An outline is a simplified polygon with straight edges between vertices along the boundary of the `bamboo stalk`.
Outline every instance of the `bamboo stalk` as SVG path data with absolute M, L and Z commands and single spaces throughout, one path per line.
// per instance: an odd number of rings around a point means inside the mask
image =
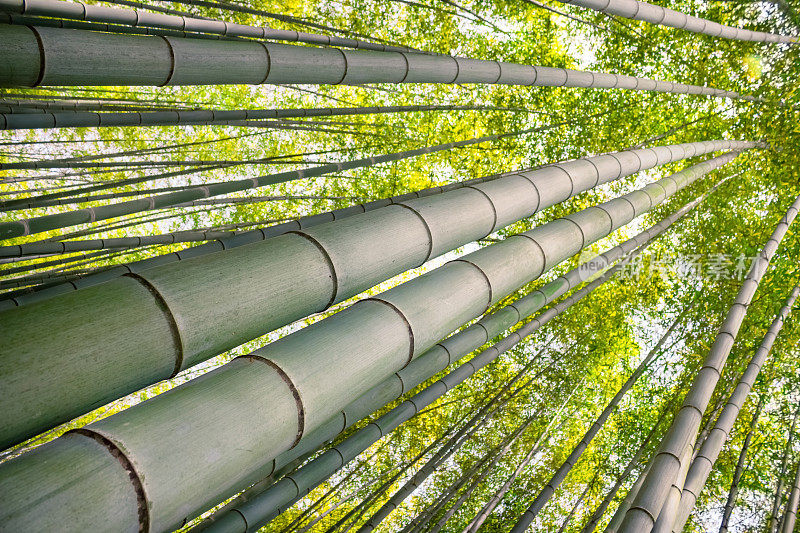
M 707 407 L 745 315 L 748 306 L 777 248 L 800 209 L 800 196 L 781 218 L 774 231 L 753 263 L 718 333 L 714 343 L 691 387 L 669 431 L 662 441 L 651 470 L 631 507 L 626 514 L 620 531 L 631 533 L 651 529 L 669 490 L 671 481 L 676 478 L 680 465 L 679 455 L 696 437 L 703 413 Z
M 565 3 L 591 9 L 608 14 L 688 31 L 727 39 L 758 42 L 783 43 L 796 43 L 799 37 L 744 29 L 724 25 L 657 5 L 636 0 L 558 0 Z
M 758 424 L 758 420 L 764 405 L 766 398 L 766 394 L 762 394 L 760 398 L 744 440 L 734 472 L 728 496 L 723 513 L 723 517 L 720 526 L 719 533 L 727 533 L 731 515 L 736 504 L 739 489 L 739 485 L 745 466 L 748 450 L 752 440 L 753 435 Z
M 790 454 L 792 450 L 792 445 L 795 435 L 795 428 L 800 417 L 800 402 L 794 412 L 790 426 L 779 473 L 777 477 L 776 486 L 773 499 L 772 509 L 768 525 L 768 533 L 776 533 L 778 528 L 779 516 L 783 493 L 783 487 Z
M 325 116 L 347 116 L 434 111 L 509 110 L 512 109 L 475 105 L 402 105 L 390 106 L 290 109 L 188 110 L 177 109 L 153 111 L 144 110 L 135 112 L 100 112 L 78 111 L 44 112 L 37 114 L 21 116 L 0 113 L 0 122 L 6 130 L 74 127 L 80 125 L 91 124 L 95 127 L 191 125 L 224 125 L 237 124 L 244 121 Z
M 9 25 L 0 25 L 0 45 L 14 53 L 0 57 L 0 87 L 35 87 L 43 85 L 78 86 L 106 85 L 131 86 L 245 84 L 298 84 L 435 83 L 480 83 L 531 86 L 553 86 L 654 91 L 678 94 L 699 94 L 734 99 L 757 101 L 755 97 L 714 88 L 612 74 L 409 52 L 387 52 L 322 48 L 255 42 L 214 41 L 173 37 L 121 35 L 80 30 Z M 103 51 L 93 56 L 87 55 L 86 50 Z M 15 3 L 19 0 L 2 0 Z
M 680 501 L 680 507 L 671 530 L 678 532 L 682 531 L 689 517 L 699 495 L 738 417 L 740 411 L 758 376 L 763 365 L 770 353 L 773 345 L 791 311 L 795 301 L 800 293 L 800 286 L 795 286 L 770 326 L 760 345 L 753 355 L 746 369 L 722 411 L 713 429 L 703 443 L 697 456 L 692 463 Z

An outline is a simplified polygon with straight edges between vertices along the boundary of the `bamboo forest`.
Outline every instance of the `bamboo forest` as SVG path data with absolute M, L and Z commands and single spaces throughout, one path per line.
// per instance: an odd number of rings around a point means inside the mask
M 432 533 L 555 532 L 794 532 L 800 500 L 800 160 L 800 0 L 84 0 L 0 0 L 0 532 Z

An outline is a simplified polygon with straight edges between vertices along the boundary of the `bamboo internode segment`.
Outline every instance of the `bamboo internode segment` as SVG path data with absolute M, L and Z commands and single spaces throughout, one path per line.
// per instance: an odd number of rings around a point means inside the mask
M 492 305 L 584 248 L 623 226 L 706 174 L 732 160 L 737 154 L 728 152 L 613 200 L 583 210 L 479 250 L 346 309 L 141 404 L 90 425 L 81 431 L 95 435 L 110 451 L 99 460 L 107 461 L 110 454 L 135 472 L 125 481 L 130 492 L 137 495 L 138 507 L 125 510 L 115 506 L 115 517 L 88 502 L 84 484 L 114 494 L 120 481 L 95 468 L 74 469 L 73 445 L 66 451 L 49 442 L 38 449 L 39 455 L 25 455 L 0 467 L 0 491 L 14 495 L 14 491 L 4 489 L 24 482 L 28 490 L 18 498 L 3 502 L 10 529 L 48 530 L 74 512 L 82 513 L 81 520 L 118 531 L 143 526 L 157 532 L 172 529 L 261 478 L 272 468 L 272 458 L 296 445 L 303 435 L 325 424 L 344 407 L 391 374 L 396 372 L 462 325 L 484 313 Z M 201 347 L 217 335 L 216 328 L 208 328 L 183 341 Z M 211 314 L 220 315 L 207 291 L 188 288 Z M 310 260 L 301 257 L 284 266 L 294 274 Z M 71 473 L 54 482 L 50 472 L 67 468 Z M 91 465 L 91 451 L 78 458 Z M 172 312 L 174 319 L 184 321 L 180 312 Z M 175 412 L 181 412 L 181 422 L 176 426 Z M 226 274 L 216 269 L 217 280 Z
M 0 359 L 7 375 L 4 394 L 0 398 L 0 445 L 11 445 L 255 338 L 353 296 L 389 278 L 472 241 L 598 185 L 665 163 L 722 149 L 750 149 L 761 144 L 741 141 L 709 141 L 618 152 L 565 162 L 426 197 L 407 200 L 339 220 L 300 229 L 294 228 L 275 237 L 251 236 L 252 243 L 126 274 L 111 273 L 109 281 L 1 312 L 0 325 L 10 333 L 0 349 Z M 62 336 L 43 339 L 33 332 L 61 330 Z M 504 287 L 495 287 L 491 300 L 504 296 Z M 559 223 L 576 232 L 573 224 Z M 459 320 L 444 335 L 464 322 Z
M 558 0 L 565 3 L 595 10 L 603 13 L 665 26 L 727 39 L 760 42 L 797 43 L 798 37 L 737 28 L 720 24 L 712 21 L 689 15 L 667 8 L 637 0 Z
M 141 29 L 146 32 L 151 28 L 164 29 L 201 36 L 215 36 L 235 38 L 267 39 L 379 51 L 417 51 L 413 48 L 370 42 L 361 40 L 265 27 L 258 27 L 202 18 L 182 16 L 131 9 L 56 0 L 0 0 L 0 10 L 11 14 L 29 15 L 98 23 L 105 25 L 114 24 L 122 26 L 113 28 L 118 31 L 127 26 Z M 12 15 L 11 21 L 16 23 L 16 18 Z M 28 23 L 23 19 L 19 23 Z
M 651 470 L 627 513 L 619 531 L 632 533 L 651 529 L 667 497 L 670 486 L 680 470 L 680 458 L 686 447 L 693 443 L 698 431 L 703 413 L 707 407 L 751 301 L 766 270 L 780 243 L 800 210 L 800 197 L 798 197 L 783 216 L 753 263 L 722 325 L 710 350 L 668 432 L 662 441 L 657 454 L 654 458 Z
M 468 355 L 507 330 L 531 317 L 547 305 L 579 285 L 590 275 L 602 271 L 625 256 L 632 257 L 699 204 L 712 191 L 693 201 L 655 225 L 550 282 L 544 286 L 484 317 L 474 324 L 438 343 L 408 365 L 369 390 L 320 427 L 303 438 L 297 446 L 277 456 L 269 476 L 273 476 L 295 460 L 333 438 L 345 428 L 413 389 L 450 365 Z M 258 496 L 260 504 L 248 503 L 249 516 L 242 514 L 246 511 L 237 508 L 238 503 L 226 506 L 224 511 L 213 516 L 212 521 L 230 524 L 239 521 L 241 532 L 247 528 L 241 516 L 247 516 L 247 523 L 258 524 L 269 520 L 275 511 L 283 508 L 328 475 L 326 470 L 315 474 L 314 481 L 302 475 L 289 476 L 300 490 L 284 492 L 283 487 L 292 488 L 285 483 L 278 489 L 256 487 L 247 491 L 246 501 L 255 501 L 253 493 L 272 491 Z M 611 267 L 598 278 L 549 310 L 534 318 L 520 335 L 530 336 L 551 320 L 568 309 L 614 275 L 619 267 Z M 276 492 L 281 495 L 277 500 L 271 500 Z M 416 413 L 424 407 L 416 404 Z M 391 428 L 383 428 L 383 436 Z M 267 501 L 271 502 L 268 508 L 263 505 Z M 359 444 L 367 447 L 372 442 Z M 449 392 L 449 387 L 439 394 Z M 434 397 L 425 401 L 432 402 Z
M 800 287 L 795 287 L 778 313 L 758 348 L 751 359 L 732 394 L 731 394 L 716 423 L 701 447 L 699 453 L 692 463 L 687 476 L 674 524 L 670 524 L 672 531 L 681 532 L 712 469 L 738 417 L 740 411 L 758 376 L 763 365 L 771 351 L 773 345 L 791 311 L 795 301 L 800 293 Z
M 348 50 L 255 42 L 215 41 L 188 38 L 121 35 L 80 30 L 0 24 L 0 46 L 9 52 L 0 57 L 0 87 L 35 87 L 44 85 L 83 86 L 104 85 L 143 86 L 231 84 L 271 84 L 460 83 L 623 89 L 712 96 L 755 101 L 755 97 L 715 88 L 613 74 L 419 53 Z

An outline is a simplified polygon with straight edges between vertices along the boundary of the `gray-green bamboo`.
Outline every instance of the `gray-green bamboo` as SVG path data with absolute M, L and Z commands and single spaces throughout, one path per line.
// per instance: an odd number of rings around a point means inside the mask
M 638 493 L 621 526 L 621 532 L 630 533 L 651 529 L 667 496 L 671 483 L 678 474 L 681 454 L 695 439 L 704 412 L 715 388 L 749 305 L 765 271 L 800 207 L 799 196 L 781 218 L 775 229 L 754 261 L 721 327 L 711 348 L 667 434 L 662 441 L 647 478 Z
M 763 365 L 770 353 L 773 345 L 791 311 L 795 301 L 800 293 L 800 287 L 796 285 L 772 322 L 760 345 L 753 355 L 746 369 L 718 418 L 714 427 L 701 447 L 689 470 L 672 531 L 681 532 L 693 509 L 696 501 L 738 417 L 739 413 L 757 378 Z
M 595 10 L 603 13 L 665 26 L 722 38 L 747 41 L 764 42 L 793 43 L 798 41 L 798 37 L 737 28 L 724 25 L 657 5 L 635 0 L 558 0 L 565 3 Z
M 755 101 L 755 97 L 714 88 L 613 74 L 418 53 L 317 48 L 274 43 L 218 41 L 173 37 L 122 35 L 81 30 L 10 25 L 0 25 L 0 46 L 10 52 L 0 56 L 0 87 L 34 87 L 43 85 L 82 86 L 105 85 L 136 86 L 247 84 L 479 83 L 530 86 L 552 86 L 638 90 L 712 96 Z M 86 50 L 103 51 L 89 57 Z

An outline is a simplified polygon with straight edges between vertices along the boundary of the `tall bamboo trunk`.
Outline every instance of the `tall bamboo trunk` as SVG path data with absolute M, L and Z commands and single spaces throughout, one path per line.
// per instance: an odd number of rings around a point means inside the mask
M 52 111 L 21 115 L 4 114 L 4 130 L 26 129 L 59 128 L 72 127 L 75 123 L 84 124 L 94 122 L 96 127 L 193 125 L 224 125 L 237 124 L 243 121 L 330 116 L 344 116 L 433 111 L 500 110 L 510 110 L 506 108 L 472 105 L 405 105 L 395 106 L 292 109 L 191 110 L 165 110 L 151 111 L 143 110 L 135 112 L 111 111 L 96 112 L 86 111 Z
M 461 83 L 627 89 L 683 94 L 699 94 L 753 101 L 754 97 L 714 88 L 612 74 L 409 52 L 389 52 L 310 47 L 256 42 L 213 41 L 189 38 L 122 35 L 81 30 L 10 25 L 0 25 L 0 46 L 16 53 L 0 56 L 0 87 L 35 87 L 44 85 L 83 86 L 105 85 L 134 86 L 246 84 L 278 84 Z M 87 57 L 85 50 L 103 50 L 102 56 Z
M 594 0 L 558 0 L 566 3 L 599 11 L 603 13 L 675 28 L 693 32 L 727 39 L 760 42 L 792 43 L 797 42 L 798 37 L 743 29 L 724 25 L 653 4 L 635 0 L 605 0 L 601 2 Z
M 651 531 L 653 533 L 669 533 L 672 529 L 678 509 L 686 480 L 686 477 L 690 467 L 694 453 L 694 446 L 691 442 L 686 447 L 680 458 L 681 463 L 679 470 L 672 483 L 664 503 Z
M 609 506 L 616 496 L 619 490 L 626 481 L 636 467 L 640 465 L 645 452 L 648 446 L 658 430 L 662 422 L 670 412 L 673 402 L 671 401 L 663 408 L 659 417 L 649 432 L 614 483 L 612 487 L 603 499 L 580 533 L 593 533 Z
M 648 368 L 655 358 L 662 353 L 662 347 L 682 319 L 682 313 L 672 323 L 656 344 L 644 358 L 603 410 L 566 459 L 559 467 L 533 502 L 523 514 L 512 529 L 512 533 L 524 533 L 564 480 L 597 434 L 602 428 L 619 403 Z
M 792 445 L 798 420 L 800 417 L 800 405 L 799 403 L 793 415 L 781 463 L 781 466 L 777 480 L 773 500 L 772 510 L 770 516 L 768 529 L 769 533 L 776 533 L 778 528 L 779 516 L 783 493 L 783 487 L 789 460 L 792 449 Z
M 515 174 L 426 197 L 402 200 L 365 212 L 361 205 L 339 211 L 353 216 L 304 228 L 296 222 L 270 228 L 274 239 L 259 231 L 232 239 L 251 243 L 222 253 L 201 255 L 210 248 L 191 249 L 177 262 L 155 258 L 133 272 L 124 266 L 103 272 L 99 278 L 111 281 L 68 292 L 36 303 L 0 313 L 0 324 L 12 334 L 0 348 L 0 359 L 7 374 L 5 394 L 0 395 L 0 447 L 6 447 L 184 369 L 267 332 L 353 296 L 390 277 L 559 202 L 576 193 L 659 163 L 737 143 L 710 142 L 597 156 Z M 727 154 L 695 168 L 708 170 L 731 159 Z M 44 343 L 37 332 L 59 330 L 63 334 Z M 483 274 L 477 273 L 482 280 L 474 290 L 488 291 Z M 332 221 L 334 212 L 311 219 Z M 467 267 L 464 262 L 451 264 L 450 270 Z M 498 297 L 512 287 L 491 290 Z M 653 185 L 649 190 L 662 192 L 663 186 Z M 530 242 L 527 238 L 516 237 L 515 242 Z M 119 278 L 119 269 L 128 273 Z
M 696 437 L 703 413 L 715 388 L 749 305 L 765 271 L 800 207 L 800 197 L 798 197 L 782 218 L 753 263 L 718 333 L 714 343 L 691 387 L 669 431 L 662 441 L 649 474 L 631 507 L 627 512 L 620 531 L 628 533 L 650 530 L 664 502 L 672 480 L 676 478 L 680 465 L 679 456 Z
M 703 444 L 687 475 L 686 486 L 681 497 L 679 509 L 675 519 L 673 530 L 680 533 L 689 517 L 697 499 L 719 455 L 758 376 L 764 363 L 769 355 L 773 345 L 791 311 L 795 301 L 800 293 L 800 287 L 796 285 L 772 322 L 760 345 L 753 355 L 746 369 L 722 411 L 714 427 Z
M 548 424 L 530 449 L 500 487 L 495 492 L 469 524 L 464 528 L 463 533 L 472 533 L 477 532 L 496 507 L 500 504 L 506 494 L 520 474 L 530 465 L 536 455 L 541 449 L 545 439 L 550 432 L 550 430 L 557 431 L 567 422 L 567 417 L 560 421 L 558 425 L 554 427 L 556 420 L 558 420 L 558 416 L 552 416 Z M 577 385 L 562 404 L 559 410 L 555 415 L 559 415 L 564 410 L 576 391 Z
M 786 505 L 786 509 L 782 519 L 782 533 L 792 533 L 794 532 L 798 508 L 798 502 L 800 502 L 800 464 L 798 464 L 795 479 Z
M 750 425 L 746 434 L 733 475 L 729 492 L 723 512 L 723 517 L 720 526 L 719 533 L 727 533 L 731 515 L 736 504 L 739 488 L 739 484 L 745 467 L 748 451 L 762 410 L 767 396 L 766 394 L 762 394 L 760 398 L 756 409 L 753 414 Z

